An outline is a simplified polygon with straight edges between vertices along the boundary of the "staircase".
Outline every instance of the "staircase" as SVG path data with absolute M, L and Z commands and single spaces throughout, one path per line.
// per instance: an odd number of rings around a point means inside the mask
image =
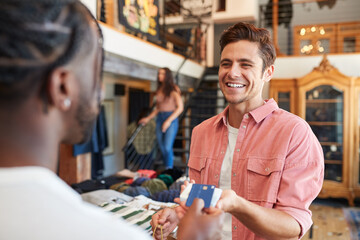
M 223 111 L 227 104 L 218 86 L 218 67 L 213 67 L 211 68 L 207 68 L 203 76 L 195 85 L 192 91 L 183 91 L 182 96 L 184 100 L 184 111 L 179 117 L 179 129 L 175 141 L 173 150 L 175 155 L 174 160 L 174 166 L 186 171 L 188 158 L 189 158 L 191 136 L 193 128 L 205 120 L 214 116 Z M 161 168 L 163 164 L 160 152 L 156 151 L 157 147 L 157 142 L 147 144 L 153 144 L 154 148 L 153 153 L 148 156 L 138 156 L 138 155 L 131 144 L 135 137 L 141 130 L 142 126 L 138 126 L 133 135 L 123 149 L 126 157 L 126 163 L 125 167 L 131 170 L 135 171 L 140 168 L 155 169 Z
M 183 114 L 179 117 L 180 123 L 179 130 L 174 145 L 174 153 L 175 157 L 174 162 L 174 166 L 178 167 L 185 170 L 187 165 L 187 161 L 189 157 L 191 136 L 193 128 L 205 120 L 212 117 L 221 112 L 226 106 L 226 101 L 218 86 L 218 67 L 213 67 L 211 68 L 207 68 L 202 78 L 194 88 L 194 91 L 190 92 L 187 100 L 185 103 Z

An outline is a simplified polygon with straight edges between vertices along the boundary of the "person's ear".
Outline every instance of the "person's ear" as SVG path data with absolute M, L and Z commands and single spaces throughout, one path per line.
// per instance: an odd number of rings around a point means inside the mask
M 266 70 L 265 70 L 263 78 L 264 82 L 268 82 L 272 79 L 274 71 L 274 65 L 269 66 Z
M 49 103 L 59 109 L 63 111 L 67 111 L 71 108 L 75 93 L 76 86 L 74 74 L 66 68 L 60 67 L 54 70 L 50 73 L 48 81 L 48 85 Z

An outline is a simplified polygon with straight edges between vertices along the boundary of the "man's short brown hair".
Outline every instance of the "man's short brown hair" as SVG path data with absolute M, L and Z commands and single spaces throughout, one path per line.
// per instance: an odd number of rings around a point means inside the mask
M 247 40 L 251 42 L 255 42 L 258 43 L 259 49 L 259 54 L 263 61 L 263 66 L 262 71 L 264 72 L 265 69 L 270 66 L 273 65 L 276 58 L 276 54 L 274 46 L 271 40 L 269 31 L 263 28 L 258 28 L 251 24 L 240 22 L 230 27 L 223 32 L 219 41 L 220 45 L 221 51 L 222 52 L 226 45 L 235 42 L 242 40 Z

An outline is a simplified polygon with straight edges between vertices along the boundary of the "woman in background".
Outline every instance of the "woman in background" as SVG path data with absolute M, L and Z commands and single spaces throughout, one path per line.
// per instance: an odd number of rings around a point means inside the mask
M 156 98 L 156 106 L 155 110 L 151 112 L 148 116 L 139 120 L 139 124 L 146 124 L 153 118 L 157 115 L 156 124 L 156 134 L 159 147 L 163 157 L 164 163 L 166 169 L 173 168 L 173 160 L 174 156 L 173 151 L 173 146 L 178 129 L 179 124 L 178 117 L 183 111 L 183 103 L 181 97 L 181 93 L 179 87 L 175 83 L 171 72 L 169 68 L 160 68 L 158 71 Z

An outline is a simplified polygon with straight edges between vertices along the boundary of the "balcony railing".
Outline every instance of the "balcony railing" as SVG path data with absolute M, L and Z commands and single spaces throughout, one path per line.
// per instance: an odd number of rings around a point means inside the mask
M 274 41 L 277 47 L 278 55 L 293 55 L 300 56 L 340 53 L 356 53 L 360 52 L 360 23 L 358 15 L 358 9 L 360 9 L 360 1 L 326 0 L 299 0 L 295 1 L 279 0 L 267 1 L 263 0 L 258 2 L 267 2 L 260 5 L 259 26 L 271 29 Z

